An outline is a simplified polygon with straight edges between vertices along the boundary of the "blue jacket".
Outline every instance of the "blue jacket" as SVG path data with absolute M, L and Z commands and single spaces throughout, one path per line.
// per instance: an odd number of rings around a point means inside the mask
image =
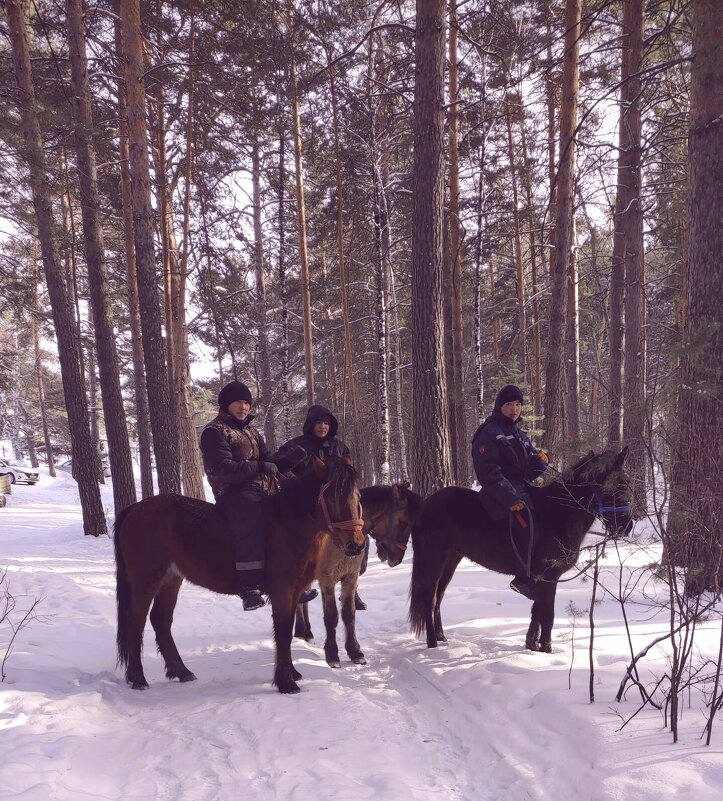
M 518 428 L 519 419 L 514 422 L 497 410 L 478 427 L 472 441 L 472 458 L 477 479 L 481 487 L 479 494 L 483 506 L 493 519 L 500 520 L 507 518 L 510 506 L 521 499 L 529 508 L 535 509 L 527 483 L 545 472 L 547 466 L 525 432 Z

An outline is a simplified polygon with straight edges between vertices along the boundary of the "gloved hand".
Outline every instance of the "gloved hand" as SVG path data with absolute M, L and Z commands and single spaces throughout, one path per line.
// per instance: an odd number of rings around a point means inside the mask
M 521 511 L 525 509 L 525 503 L 520 500 L 510 506 L 509 511 L 513 512 L 517 512 Z
M 293 445 L 285 454 L 286 461 L 294 468 L 307 458 L 308 455 L 305 448 L 300 445 Z
M 545 450 L 542 450 L 538 451 L 537 455 L 545 464 L 549 464 L 550 459 L 548 454 Z
M 259 469 L 260 473 L 269 476 L 275 476 L 278 472 L 278 468 L 276 464 L 272 462 L 263 462 L 259 461 Z

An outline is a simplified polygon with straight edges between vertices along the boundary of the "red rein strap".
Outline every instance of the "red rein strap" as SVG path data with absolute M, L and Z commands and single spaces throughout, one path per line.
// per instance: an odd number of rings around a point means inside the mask
M 332 482 L 328 482 L 321 487 L 319 494 L 318 503 L 322 510 L 326 524 L 331 532 L 335 529 L 348 530 L 363 530 L 364 522 L 362 515 L 362 510 L 360 503 L 358 517 L 350 520 L 332 523 L 328 510 L 324 496 L 325 491 L 329 488 Z

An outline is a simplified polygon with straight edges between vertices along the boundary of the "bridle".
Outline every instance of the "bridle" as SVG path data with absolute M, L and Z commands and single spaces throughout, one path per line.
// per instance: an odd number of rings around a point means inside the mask
M 330 487 L 332 482 L 327 482 L 321 486 L 318 497 L 317 504 L 321 509 L 327 528 L 334 537 L 336 530 L 348 531 L 350 530 L 356 532 L 363 533 L 364 527 L 364 521 L 362 515 L 362 507 L 360 502 L 358 506 L 358 516 L 349 520 L 332 523 L 325 497 L 325 493 Z
M 602 523 L 607 533 L 612 536 L 617 536 L 617 532 L 610 531 L 612 526 L 609 520 L 605 518 L 605 514 L 619 515 L 625 515 L 629 518 L 629 522 L 632 523 L 631 514 L 631 507 L 628 505 L 622 505 L 606 504 L 602 497 L 602 493 L 598 485 L 593 485 L 593 496 L 596 506 L 592 511 L 595 515 Z M 628 528 L 628 524 L 623 528 Z
M 387 527 L 387 535 L 379 537 L 381 542 L 388 541 L 393 542 L 395 546 L 400 548 L 404 552 L 407 548 L 407 544 L 398 542 L 390 533 L 393 521 L 393 505 L 388 505 L 384 511 L 372 518 L 369 524 L 365 529 L 365 533 L 377 539 L 374 529 L 379 522 L 386 517 Z

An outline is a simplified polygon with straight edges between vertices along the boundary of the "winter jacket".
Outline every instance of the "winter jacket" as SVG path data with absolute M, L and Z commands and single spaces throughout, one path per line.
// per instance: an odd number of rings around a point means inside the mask
M 306 451 L 307 458 L 302 460 L 294 467 L 294 472 L 301 472 L 312 455 L 324 460 L 330 456 L 346 458 L 350 458 L 350 453 L 348 448 L 340 438 L 336 436 L 338 429 L 338 421 L 328 408 L 321 405 L 314 405 L 309 408 L 302 430 L 303 434 L 288 441 L 281 446 L 278 453 L 280 457 L 288 453 L 292 449 L 300 447 Z M 314 424 L 319 420 L 324 418 L 328 419 L 330 424 L 328 433 L 325 438 L 320 439 L 314 435 L 313 430 Z
M 479 497 L 484 507 L 493 519 L 499 520 L 506 519 L 511 506 L 520 500 L 533 510 L 534 506 L 527 483 L 542 474 L 547 468 L 525 432 L 517 426 L 521 419 L 513 421 L 503 415 L 496 407 L 494 412 L 478 428 L 472 440 L 472 457 L 477 480 L 481 486 Z
M 200 442 L 204 468 L 215 499 L 227 494 L 240 494 L 249 489 L 254 489 L 264 494 L 270 494 L 272 490 L 272 481 L 262 470 L 261 463 L 274 460 L 269 452 L 262 435 L 251 423 L 254 418 L 250 415 L 241 422 L 228 413 L 220 412 L 216 418 L 207 424 L 201 435 Z

